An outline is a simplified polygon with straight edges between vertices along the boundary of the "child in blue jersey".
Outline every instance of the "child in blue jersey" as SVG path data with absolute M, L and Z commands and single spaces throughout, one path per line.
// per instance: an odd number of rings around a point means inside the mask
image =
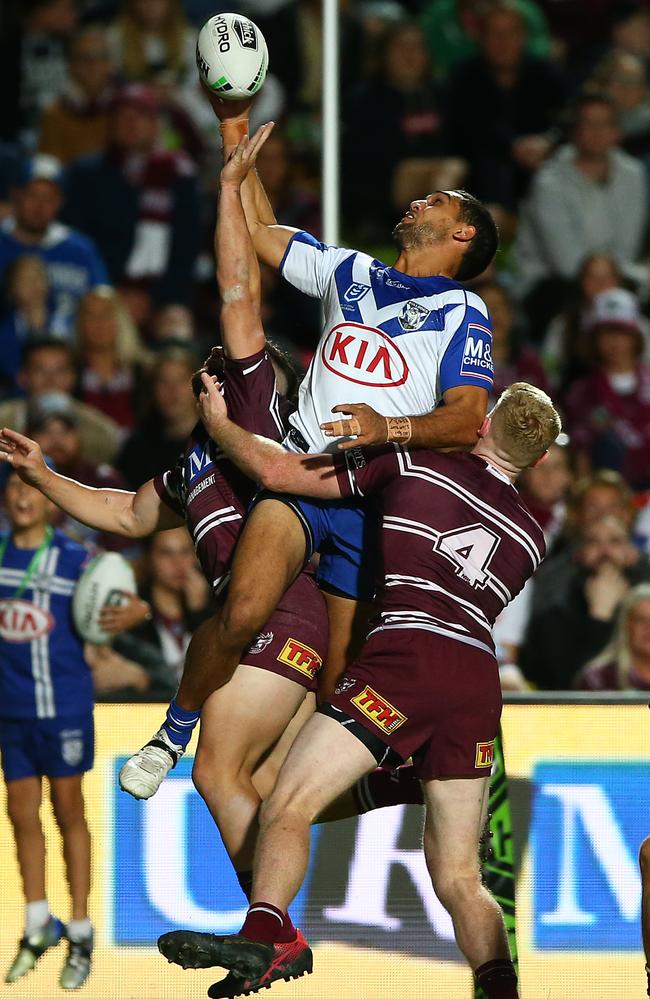
M 4 498 L 12 532 L 0 536 L 0 748 L 2 768 L 6 784 L 8 813 L 13 829 L 26 904 L 24 933 L 15 959 L 4 980 L 12 983 L 32 969 L 41 955 L 67 935 L 70 948 L 58 982 L 64 990 L 81 986 L 90 972 L 93 935 L 87 907 L 90 884 L 90 836 L 84 813 L 82 776 L 93 765 L 94 747 L 92 675 L 84 659 L 82 642 L 74 630 L 71 609 L 73 591 L 87 561 L 87 551 L 48 524 L 55 506 L 40 493 L 10 472 Z M 72 906 L 72 918 L 66 926 L 50 913 L 45 890 L 45 842 L 39 814 L 44 776 L 48 780 L 54 815 L 61 833 Z

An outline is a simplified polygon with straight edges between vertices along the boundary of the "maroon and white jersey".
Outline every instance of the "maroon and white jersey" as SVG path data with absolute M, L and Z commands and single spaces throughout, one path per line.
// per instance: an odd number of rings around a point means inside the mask
M 216 595 L 227 585 L 231 558 L 241 530 L 244 516 L 257 487 L 223 455 L 216 443 L 210 439 L 203 425 L 200 421 L 193 430 L 183 452 L 175 466 L 154 479 L 154 486 L 161 500 L 179 515 L 185 517 L 205 577 L 213 586 Z M 230 418 L 248 431 L 280 441 L 285 434 L 285 421 L 290 409 L 286 399 L 278 394 L 274 369 L 266 351 L 262 350 L 249 358 L 238 360 L 226 359 L 224 393 Z
M 397 445 L 391 445 L 369 454 L 358 447 L 336 458 L 338 483 L 344 496 L 363 496 L 382 491 L 382 579 L 378 581 L 379 615 L 372 633 L 392 629 L 422 629 L 495 653 L 491 633 L 494 620 L 542 562 L 545 552 L 544 533 L 527 510 L 516 489 L 506 477 L 472 453 L 441 454 L 431 450 L 410 451 Z

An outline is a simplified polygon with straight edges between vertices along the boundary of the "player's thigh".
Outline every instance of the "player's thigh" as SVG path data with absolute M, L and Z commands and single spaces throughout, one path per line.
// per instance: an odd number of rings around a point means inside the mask
M 17 826 L 38 820 L 42 797 L 42 782 L 39 776 L 30 776 L 6 781 L 6 806 L 7 814 L 13 824 Z
M 426 812 L 425 837 L 425 851 L 430 872 L 435 882 L 442 874 L 453 878 L 463 872 L 475 872 L 478 868 L 479 843 L 486 819 L 489 790 L 489 775 L 484 777 L 440 779 L 426 781 L 422 783 Z
M 253 773 L 253 783 L 262 800 L 268 798 L 276 783 L 279 772 L 297 735 L 315 711 L 316 701 L 314 692 L 307 691 L 301 704 L 282 734 L 273 747 L 260 762 Z
M 299 732 L 280 771 L 275 788 L 262 813 L 264 822 L 271 821 L 288 808 L 297 809 L 310 821 L 361 777 L 376 767 L 375 757 L 365 745 L 336 720 L 316 712 Z
M 236 623 L 240 615 L 263 624 L 274 610 L 286 589 L 301 571 L 306 555 L 306 541 L 303 528 L 295 513 L 284 503 L 271 499 L 263 499 L 254 506 L 247 520 L 237 545 L 233 559 L 230 580 L 223 613 L 225 624 Z
M 203 706 L 199 739 L 195 762 L 196 776 L 210 770 L 230 777 L 243 773 L 250 775 L 260 760 L 277 741 L 291 721 L 305 696 L 305 687 L 270 671 L 240 664 L 229 682 L 211 695 Z
M 343 675 L 347 666 L 356 658 L 362 648 L 367 630 L 368 620 L 372 609 L 370 604 L 337 594 L 323 589 L 329 621 L 329 637 L 327 657 L 319 675 L 319 701 L 326 700 L 333 691 L 339 678 Z

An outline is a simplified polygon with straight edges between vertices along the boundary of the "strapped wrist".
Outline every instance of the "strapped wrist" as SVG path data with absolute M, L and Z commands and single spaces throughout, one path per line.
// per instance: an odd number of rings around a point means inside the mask
M 220 123 L 220 132 L 224 146 L 238 145 L 244 137 L 248 136 L 249 126 L 249 117 L 246 115 L 233 119 L 229 119 Z
M 387 442 L 393 442 L 402 444 L 406 444 L 410 441 L 412 434 L 412 429 L 410 417 L 386 417 L 387 431 Z

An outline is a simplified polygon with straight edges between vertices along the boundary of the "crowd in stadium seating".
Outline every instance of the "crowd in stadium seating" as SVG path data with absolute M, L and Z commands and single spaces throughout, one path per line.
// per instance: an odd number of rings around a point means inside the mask
M 567 430 L 544 465 L 525 474 L 521 489 L 546 532 L 550 556 L 533 583 L 498 622 L 496 635 L 505 686 L 550 689 L 650 689 L 650 93 L 650 8 L 641 0 L 341 0 L 342 239 L 391 261 L 390 229 L 409 201 L 432 190 L 464 186 L 489 203 L 501 227 L 502 245 L 494 267 L 475 284 L 494 317 L 495 395 L 512 380 L 528 380 L 554 393 Z M 269 43 L 271 72 L 253 113 L 254 123 L 273 118 L 279 125 L 259 158 L 259 171 L 279 221 L 320 234 L 320 123 L 322 18 L 318 0 L 30 0 L 6 0 L 0 20 L 0 424 L 25 430 L 41 442 L 64 472 L 93 485 L 136 486 L 173 462 L 196 416 L 188 378 L 218 335 L 218 310 L 211 245 L 220 154 L 214 117 L 201 92 L 194 67 L 194 45 L 199 24 L 218 10 L 240 10 L 256 19 Z M 144 592 L 154 608 L 154 621 L 92 657 L 99 696 L 167 697 L 192 628 L 211 605 L 181 534 L 130 554 L 139 560 Z M 263 269 L 263 313 L 266 330 L 305 368 L 318 337 L 319 307 Z M 95 536 L 69 520 L 64 527 L 90 543 L 115 548 L 117 539 Z

